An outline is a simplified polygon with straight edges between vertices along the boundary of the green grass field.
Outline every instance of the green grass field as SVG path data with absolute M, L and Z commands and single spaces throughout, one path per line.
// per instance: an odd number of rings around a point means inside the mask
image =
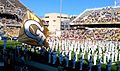
M 21 45 L 22 43 L 16 41 L 8 40 L 7 41 L 6 46 L 7 44 L 6 48 L 11 48 L 12 47 L 13 48 L 18 45 Z M 4 49 L 3 48 L 4 43 L 3 40 L 0 40 L 0 49 Z

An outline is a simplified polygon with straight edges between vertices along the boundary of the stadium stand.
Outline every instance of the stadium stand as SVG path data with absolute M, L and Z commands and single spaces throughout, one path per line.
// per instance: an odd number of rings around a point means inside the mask
M 0 0 L 0 21 L 3 25 L 2 24 L 2 28 L 0 28 L 1 36 L 2 34 L 3 33 L 4 34 L 2 31 L 5 31 L 9 36 L 10 37 L 14 37 L 14 36 L 18 37 L 18 34 L 20 33 L 18 33 L 20 29 L 22 20 L 22 18 L 26 12 L 27 8 L 18 1 L 20 0 Z
M 62 32 L 62 36 L 60 36 L 64 39 L 65 38 L 75 39 L 88 40 L 102 40 L 115 41 L 119 41 L 120 39 L 120 33 L 119 35 L 120 31 L 120 6 L 115 6 L 117 7 L 105 7 L 101 8 L 87 9 L 84 11 L 72 21 L 70 22 L 71 30 L 67 30 L 67 31 L 65 30 Z
M 107 7 L 99 8 L 91 9 L 87 9 L 76 18 L 70 23 L 81 24 L 116 24 L 120 23 L 120 7 L 118 6 L 116 7 Z
M 93 29 L 88 29 L 74 30 L 70 30 L 64 31 L 63 30 L 62 35 L 63 40 L 65 38 L 74 39 L 87 40 L 104 40 L 115 41 L 119 41 L 120 40 L 120 36 L 119 32 L 120 34 L 120 29 L 118 28 L 108 28 L 110 29 L 106 28 L 91 28 Z

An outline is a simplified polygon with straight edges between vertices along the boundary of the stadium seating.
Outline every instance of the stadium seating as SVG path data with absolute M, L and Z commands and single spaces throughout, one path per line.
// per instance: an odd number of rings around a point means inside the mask
M 120 29 L 118 28 L 104 28 L 98 29 L 100 28 L 95 28 L 93 29 L 89 29 L 75 30 L 70 30 L 64 31 L 62 32 L 62 36 L 60 36 L 64 39 L 65 38 L 74 39 L 87 40 L 113 40 L 117 41 L 120 40 L 120 36 L 119 32 L 120 34 Z
M 78 24 L 105 24 L 103 23 L 108 24 L 116 24 L 120 23 L 120 7 L 105 7 L 103 8 L 89 9 L 87 9 L 75 19 L 72 21 L 73 23 Z
M 0 3 L 0 13 L 1 15 L 0 22 L 5 26 L 2 28 L 0 28 L 0 32 L 2 32 L 4 27 L 5 29 L 6 27 L 5 31 L 6 29 L 7 34 L 13 37 L 14 36 L 18 37 L 16 36 L 18 36 L 21 25 L 22 20 L 21 22 L 23 16 L 25 13 L 27 9 L 26 7 L 21 4 L 18 0 L 1 0 Z

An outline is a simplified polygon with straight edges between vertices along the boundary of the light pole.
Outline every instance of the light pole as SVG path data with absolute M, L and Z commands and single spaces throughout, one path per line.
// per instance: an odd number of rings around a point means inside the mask
M 6 47 L 7 37 L 7 34 L 4 34 L 3 36 L 4 44 L 3 48 L 5 51 Z
M 120 0 L 114 0 L 114 7 L 119 6 L 120 6 Z
M 3 28 L 4 33 L 2 37 L 4 43 L 3 46 L 3 55 L 4 65 L 5 63 L 6 51 L 6 47 L 7 39 L 6 26 L 6 18 L 3 20 L 5 20 L 4 25 L 4 30 Z
M 7 38 L 6 27 L 7 27 L 6 24 L 6 19 L 5 17 L 4 28 L 4 33 L 3 37 L 4 43 L 4 48 L 3 48 L 5 51 L 6 47 Z
M 114 1 L 114 5 L 116 8 L 116 0 Z
M 59 24 L 60 28 L 60 37 L 61 35 L 61 24 L 62 26 L 61 22 L 61 18 L 62 14 L 61 15 L 62 11 L 62 0 L 60 0 L 60 26 Z
M 60 20 L 61 22 L 61 18 L 62 8 L 62 0 L 60 0 Z

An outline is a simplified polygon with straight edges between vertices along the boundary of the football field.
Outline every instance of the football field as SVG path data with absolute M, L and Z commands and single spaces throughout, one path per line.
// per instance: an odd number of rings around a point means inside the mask
M 10 49 L 12 48 L 13 49 L 17 46 L 19 46 L 23 44 L 17 41 L 7 40 L 6 47 L 7 49 L 11 48 Z M 112 66 L 112 71 L 117 71 L 117 67 L 119 63 L 120 62 L 114 62 L 114 64 Z M 3 48 L 4 43 L 3 40 L 0 40 L 0 49 L 4 49 Z M 108 69 L 107 68 L 107 64 L 102 64 L 101 66 L 102 70 Z M 88 65 L 87 57 L 88 55 L 87 54 L 85 55 L 84 64 L 87 65 Z M 77 63 L 79 63 L 79 59 L 80 55 L 78 55 L 78 59 Z M 74 55 L 74 54 L 72 51 L 72 59 Z M 56 52 L 59 54 L 59 51 Z M 28 50 L 29 50 L 29 49 L 28 48 Z M 38 54 L 39 54 L 39 53 L 38 52 Z M 58 55 L 58 57 L 59 57 L 59 56 Z M 65 58 L 65 57 L 64 56 L 64 58 Z M 96 67 L 96 66 L 95 65 L 95 67 Z

